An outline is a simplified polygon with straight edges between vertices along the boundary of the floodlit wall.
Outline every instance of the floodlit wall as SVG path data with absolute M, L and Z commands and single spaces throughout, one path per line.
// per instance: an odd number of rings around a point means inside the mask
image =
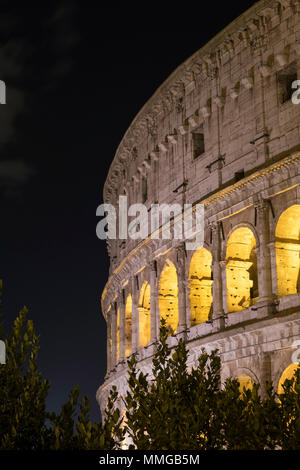
M 139 112 L 122 139 L 110 167 L 104 189 L 104 201 L 118 209 L 119 195 L 128 195 L 128 204 L 143 203 L 147 209 L 142 226 L 147 225 L 152 204 L 202 204 L 204 208 L 204 244 L 193 251 L 187 250 L 185 239 L 107 239 L 107 246 L 110 259 L 109 278 L 102 294 L 101 307 L 108 326 L 108 356 L 106 381 L 97 391 L 97 399 L 103 410 L 110 388 L 114 383 L 122 394 L 126 389 L 127 359 L 135 353 L 140 368 L 151 374 L 151 362 L 157 346 L 161 318 L 165 318 L 169 329 L 168 344 L 174 348 L 180 338 L 186 339 L 191 367 L 196 361 L 203 348 L 220 351 L 222 382 L 228 377 L 249 377 L 255 383 L 260 382 L 262 395 L 267 379 L 278 386 L 282 374 L 291 363 L 296 341 L 300 340 L 299 242 L 300 218 L 300 105 L 293 104 L 291 83 L 300 77 L 300 4 L 299 0 L 260 0 L 175 70 Z

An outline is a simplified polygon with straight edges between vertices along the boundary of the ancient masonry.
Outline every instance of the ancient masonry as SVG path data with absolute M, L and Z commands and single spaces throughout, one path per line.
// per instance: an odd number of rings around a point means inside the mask
M 104 188 L 104 201 L 117 207 L 120 194 L 128 196 L 129 204 L 144 203 L 149 207 L 154 203 L 202 203 L 205 207 L 205 245 L 193 251 L 186 251 L 184 240 L 131 240 L 107 240 L 110 262 L 110 275 L 102 296 L 102 311 L 107 323 L 107 373 L 104 384 L 97 390 L 97 399 L 102 412 L 110 389 L 115 384 L 122 395 L 127 388 L 127 357 L 136 352 L 140 369 L 149 373 L 158 335 L 160 318 L 165 318 L 170 328 L 169 345 L 176 345 L 179 337 L 184 337 L 188 344 L 190 367 L 196 362 L 203 347 L 208 351 L 219 349 L 222 362 L 222 380 L 229 376 L 238 377 L 241 383 L 261 382 L 263 394 L 266 379 L 280 388 L 283 378 L 293 375 L 295 353 L 300 336 L 300 272 L 299 267 L 300 235 L 300 106 L 292 102 L 292 84 L 300 75 L 300 0 L 261 0 L 239 17 L 184 63 L 166 80 L 141 110 L 122 139 L 110 168 Z

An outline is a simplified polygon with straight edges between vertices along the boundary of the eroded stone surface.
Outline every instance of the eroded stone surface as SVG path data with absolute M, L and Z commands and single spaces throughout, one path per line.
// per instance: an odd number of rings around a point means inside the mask
M 291 102 L 291 80 L 300 75 L 300 2 L 261 0 L 177 69 L 161 86 L 133 121 L 118 148 L 104 187 L 104 201 L 116 205 L 120 194 L 129 196 L 129 204 L 145 202 L 148 208 L 154 203 L 201 203 L 205 205 L 205 234 L 202 252 L 184 251 L 184 241 L 156 240 L 109 240 L 107 244 L 110 257 L 110 276 L 102 296 L 102 310 L 108 325 L 107 379 L 97 392 L 97 399 L 103 411 L 110 386 L 116 384 L 121 394 L 126 390 L 126 357 L 137 351 L 140 369 L 151 374 L 150 366 L 158 334 L 160 314 L 166 318 L 172 330 L 170 345 L 175 345 L 179 336 L 188 339 L 190 368 L 195 364 L 203 347 L 208 351 L 219 349 L 222 361 L 222 379 L 239 376 L 244 384 L 260 381 L 264 394 L 264 382 L 271 379 L 276 387 L 283 372 L 291 364 L 295 341 L 300 340 L 300 283 L 299 279 L 300 181 L 299 167 L 300 157 L 300 106 Z

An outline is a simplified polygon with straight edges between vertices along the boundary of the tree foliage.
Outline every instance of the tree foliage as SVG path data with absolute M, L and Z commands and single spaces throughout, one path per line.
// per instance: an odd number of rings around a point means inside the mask
M 46 400 L 48 395 L 50 384 L 37 369 L 37 356 L 39 349 L 39 340 L 34 330 L 32 321 L 27 318 L 27 309 L 23 308 L 14 323 L 12 331 L 6 340 L 6 364 L 0 364 L 0 450 L 45 450 L 60 449 L 64 450 L 87 449 L 118 449 L 123 439 L 120 414 L 115 405 L 117 398 L 116 388 L 111 391 L 106 409 L 104 423 L 92 423 L 89 416 L 90 407 L 88 399 L 85 395 L 79 402 L 80 391 L 77 386 L 72 390 L 66 403 L 62 405 L 60 413 L 49 413 L 46 409 Z
M 135 354 L 128 362 L 129 370 L 128 391 L 124 399 L 126 410 L 126 432 L 132 443 L 131 448 L 147 450 L 199 450 L 226 449 L 231 450 L 300 449 L 300 369 L 292 380 L 285 382 L 284 393 L 279 397 L 274 391 L 271 384 L 266 384 L 267 391 L 263 399 L 259 393 L 259 385 L 255 384 L 252 390 L 240 390 L 239 381 L 229 378 L 221 388 L 221 362 L 216 350 L 209 355 L 203 350 L 195 367 L 190 370 L 188 366 L 188 353 L 185 342 L 181 339 L 173 352 L 168 345 L 167 332 L 163 320 L 160 335 L 160 341 L 153 359 L 151 377 L 138 370 Z
M 131 441 L 130 448 L 145 450 L 212 450 L 269 449 L 300 450 L 300 367 L 293 379 L 284 381 L 282 394 L 278 395 L 270 383 L 266 384 L 266 393 L 261 397 L 259 384 L 255 384 L 251 390 L 244 389 L 241 393 L 238 381 L 230 378 L 221 386 L 221 362 L 217 350 L 209 354 L 203 350 L 198 359 L 196 366 L 190 367 L 186 344 L 181 338 L 172 350 L 168 344 L 168 332 L 163 319 L 160 331 L 160 339 L 153 357 L 151 374 L 146 374 L 139 370 L 135 353 L 128 361 L 128 390 L 123 397 L 119 397 L 116 387 L 112 388 L 108 400 L 103 424 L 91 422 L 89 400 L 85 395 L 80 402 L 80 390 L 76 386 L 71 392 L 67 401 L 63 404 L 59 413 L 49 413 L 45 408 L 50 385 L 42 376 L 37 367 L 37 357 L 39 349 L 39 339 L 35 332 L 32 321 L 27 318 L 28 313 L 25 307 L 16 319 L 11 332 L 6 341 L 6 365 L 0 364 L 0 449 L 29 450 L 81 450 L 121 449 L 125 436 Z M 126 410 L 125 417 L 116 404 L 122 399 Z M 0 335 L 4 334 L 0 320 Z

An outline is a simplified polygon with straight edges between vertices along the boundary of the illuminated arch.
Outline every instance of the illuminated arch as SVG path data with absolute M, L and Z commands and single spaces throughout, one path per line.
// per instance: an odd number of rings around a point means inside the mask
M 173 263 L 167 261 L 163 269 L 160 277 L 159 286 L 159 306 L 160 316 L 166 320 L 166 324 L 170 331 L 170 334 L 176 333 L 178 325 L 179 318 L 178 297 L 178 282 L 176 269 Z
M 252 390 L 254 383 L 253 379 L 249 376 L 245 374 L 241 374 L 235 377 L 235 378 L 239 383 L 239 389 L 241 394 L 243 393 L 244 389 L 248 390 Z
M 148 345 L 150 340 L 151 332 L 151 327 L 150 304 L 150 284 L 145 281 L 141 289 L 139 299 L 139 341 L 140 347 L 144 347 Z
M 283 212 L 279 218 L 276 228 L 275 235 L 276 262 L 277 268 L 277 275 L 278 297 L 295 294 L 300 292 L 300 272 L 299 268 L 300 244 L 300 205 L 293 205 Z
M 125 433 L 125 434 L 122 441 L 121 442 L 121 449 L 124 450 L 128 450 L 129 444 L 129 437 L 127 433 Z M 121 424 L 120 426 L 123 431 L 126 426 L 126 408 L 124 407 L 121 413 L 121 420 L 122 418 Z
M 227 243 L 226 262 L 227 300 L 228 312 L 237 312 L 248 308 L 258 300 L 258 287 L 257 268 L 256 245 L 256 240 L 252 231 L 247 227 L 239 227 L 230 236 Z
M 208 250 L 203 247 L 196 250 L 193 255 L 190 263 L 189 274 L 189 299 L 190 303 L 191 325 L 192 326 L 202 323 L 208 320 L 212 307 L 212 303 L 213 299 L 212 294 L 212 283 L 213 285 L 211 265 L 212 267 L 212 255 Z
M 119 360 L 120 356 L 120 308 L 118 308 L 117 313 L 117 323 L 116 336 L 116 340 L 117 356 L 117 360 Z
M 127 297 L 125 309 L 125 357 L 127 357 L 131 354 L 132 346 L 132 298 L 130 294 Z
M 284 370 L 279 380 L 278 387 L 278 394 L 280 394 L 284 393 L 283 385 L 286 379 L 291 380 L 295 374 L 296 371 L 299 365 L 298 363 L 292 363 Z

